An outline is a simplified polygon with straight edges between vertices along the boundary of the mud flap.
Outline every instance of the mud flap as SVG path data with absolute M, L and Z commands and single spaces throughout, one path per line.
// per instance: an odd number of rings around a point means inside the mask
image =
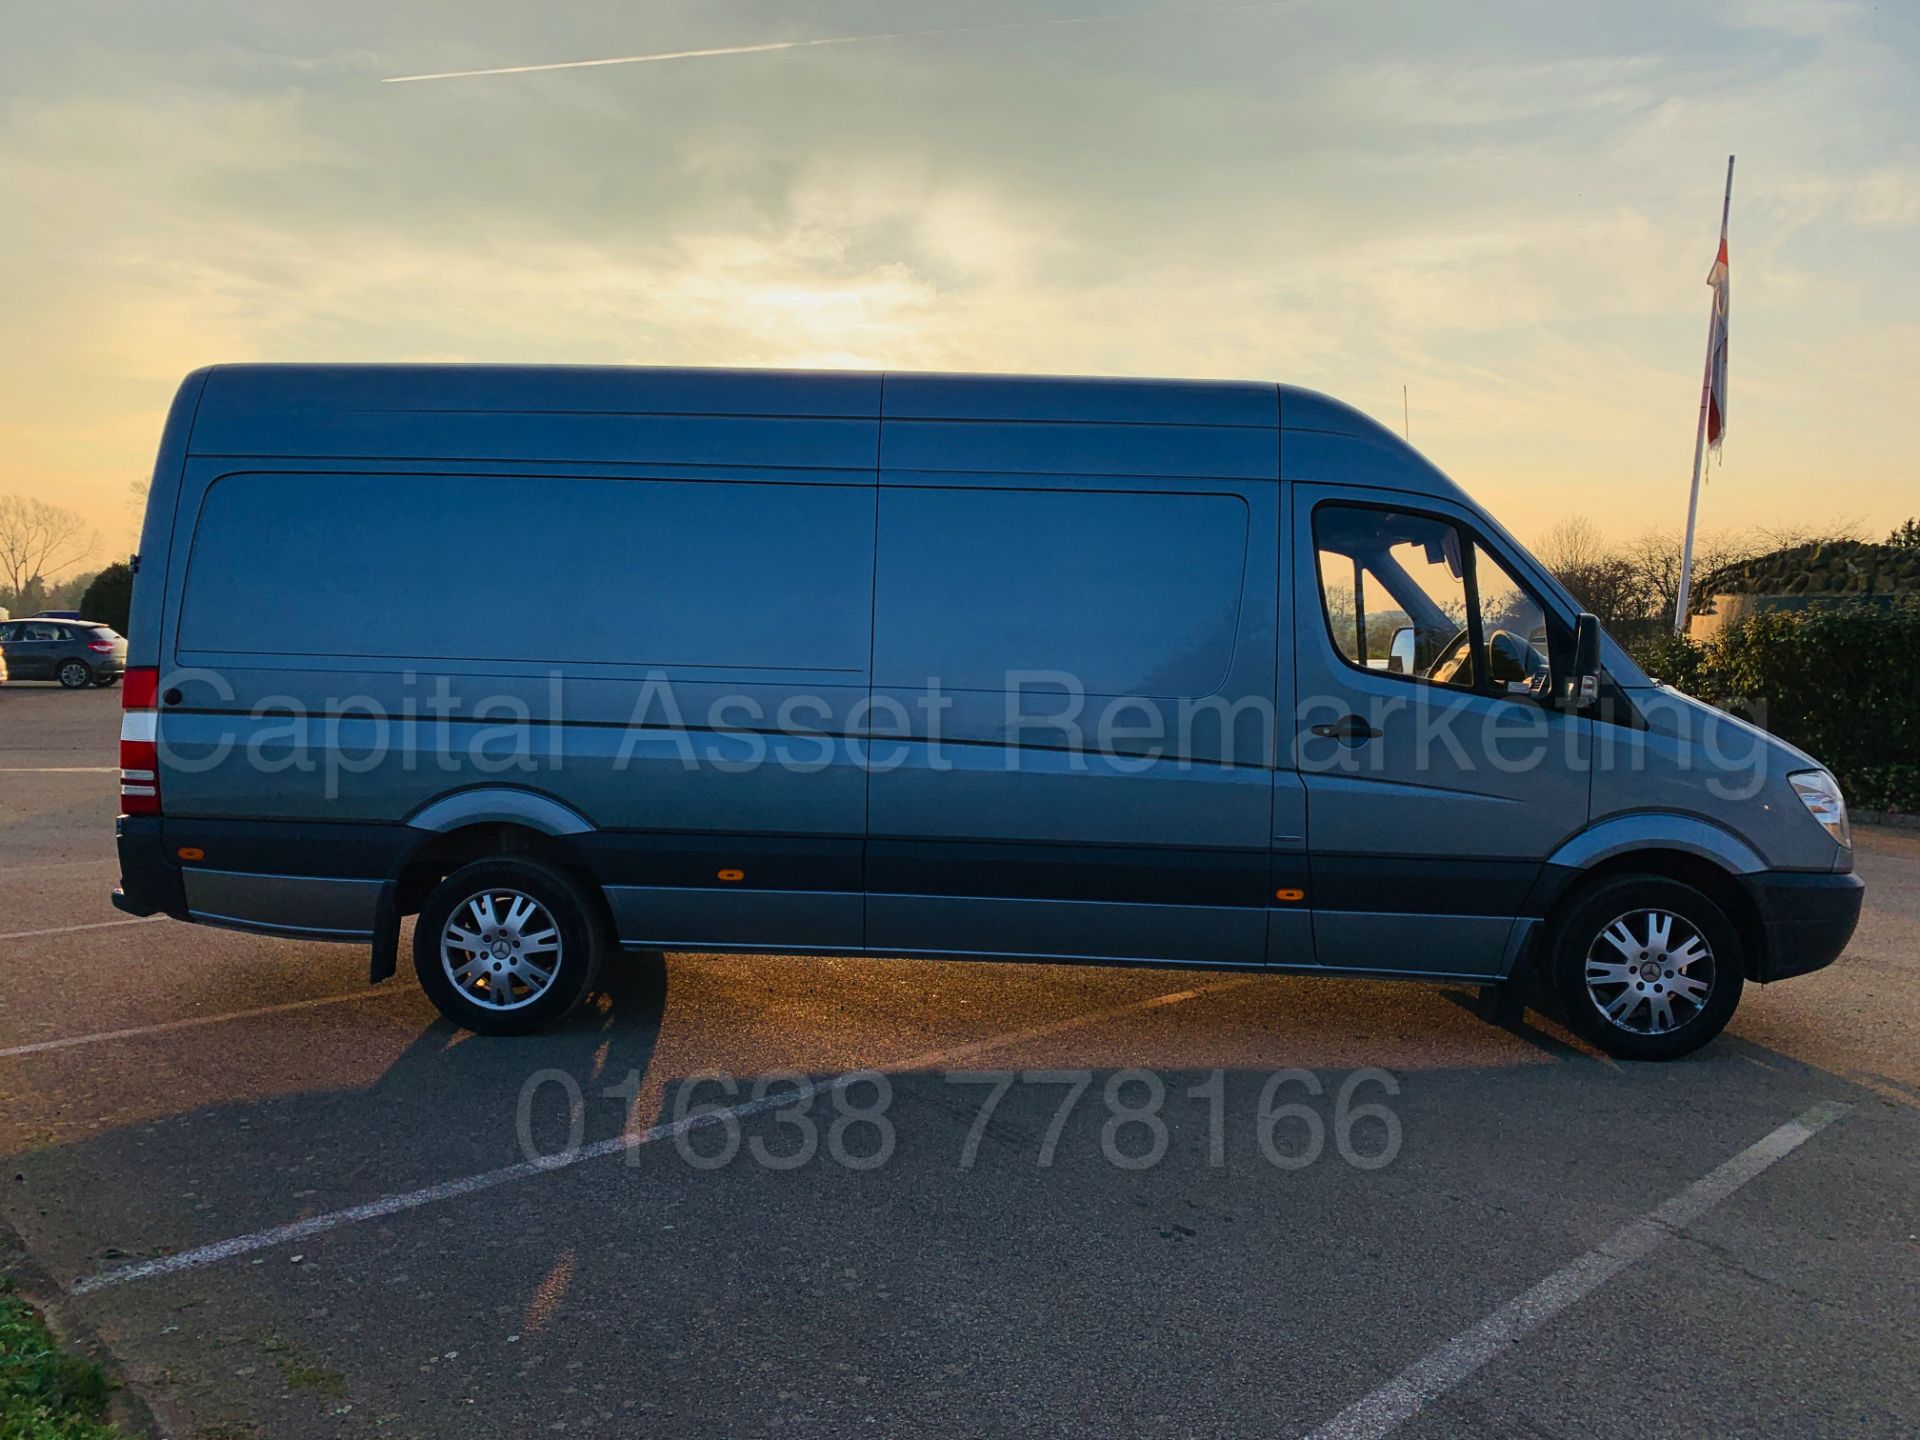
M 377 899 L 372 936 L 368 983 L 378 984 L 396 973 L 399 923 L 400 919 L 397 901 L 397 880 L 390 879 L 383 883 Z
M 1527 1005 L 1536 980 L 1536 954 L 1543 926 L 1538 920 L 1524 918 L 1517 922 L 1509 943 L 1510 957 L 1508 972 L 1501 981 L 1480 987 L 1479 996 L 1485 1017 L 1497 1026 L 1514 1027 L 1524 1022 Z

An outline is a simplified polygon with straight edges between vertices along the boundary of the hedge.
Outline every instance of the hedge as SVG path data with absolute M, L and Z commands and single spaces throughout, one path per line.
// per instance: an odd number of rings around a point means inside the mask
M 1887 607 L 1851 604 L 1758 612 L 1701 644 L 1667 633 L 1627 642 L 1628 650 L 1647 673 L 1705 701 L 1739 713 L 1814 756 L 1835 773 L 1851 806 L 1860 809 L 1907 812 L 1920 811 L 1920 598 L 1906 597 Z

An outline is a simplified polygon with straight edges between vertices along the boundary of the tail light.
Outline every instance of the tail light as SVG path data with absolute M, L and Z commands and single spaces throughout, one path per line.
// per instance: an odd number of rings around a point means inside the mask
M 161 801 L 158 784 L 157 720 L 158 670 L 150 667 L 127 670 L 122 683 L 123 713 L 119 761 L 121 772 L 121 811 L 128 815 L 160 815 Z
M 88 647 L 91 651 L 104 654 L 112 652 L 115 647 L 113 642 L 102 640 L 88 641 Z

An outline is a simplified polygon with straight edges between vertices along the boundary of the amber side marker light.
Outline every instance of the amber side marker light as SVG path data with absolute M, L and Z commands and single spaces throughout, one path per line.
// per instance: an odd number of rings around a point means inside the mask
M 1304 889 L 1290 888 L 1278 888 L 1274 893 L 1277 900 L 1288 902 L 1297 902 L 1304 899 Z
M 176 853 L 178 858 L 183 861 L 198 861 L 204 859 L 204 850 L 198 847 L 184 846 L 177 849 Z
M 736 882 L 744 879 L 744 870 L 732 868 L 724 868 L 717 871 L 717 879 L 728 882 Z

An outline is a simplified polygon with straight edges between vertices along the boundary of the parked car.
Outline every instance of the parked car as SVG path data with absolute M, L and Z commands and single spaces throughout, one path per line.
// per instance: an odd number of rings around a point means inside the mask
M 92 622 L 32 618 L 0 622 L 0 653 L 5 654 L 6 674 L 12 681 L 55 680 L 69 690 L 112 685 L 120 679 L 127 661 L 127 641 L 110 627 Z
M 1532 969 L 1545 971 L 1576 1029 L 1615 1055 L 1669 1059 L 1713 1038 L 1751 982 L 1824 967 L 1846 946 L 1862 906 L 1843 798 L 1815 759 L 1652 681 L 1494 519 L 1399 437 L 1336 400 L 1276 384 L 577 368 L 236 366 L 195 373 L 182 386 L 159 448 L 132 600 L 115 904 L 130 913 L 370 946 L 374 980 L 394 972 L 400 916 L 414 912 L 413 968 L 443 1014 L 480 1032 L 528 1032 L 567 1012 L 618 950 L 682 949 L 1087 960 L 1469 982 L 1511 1001 Z

